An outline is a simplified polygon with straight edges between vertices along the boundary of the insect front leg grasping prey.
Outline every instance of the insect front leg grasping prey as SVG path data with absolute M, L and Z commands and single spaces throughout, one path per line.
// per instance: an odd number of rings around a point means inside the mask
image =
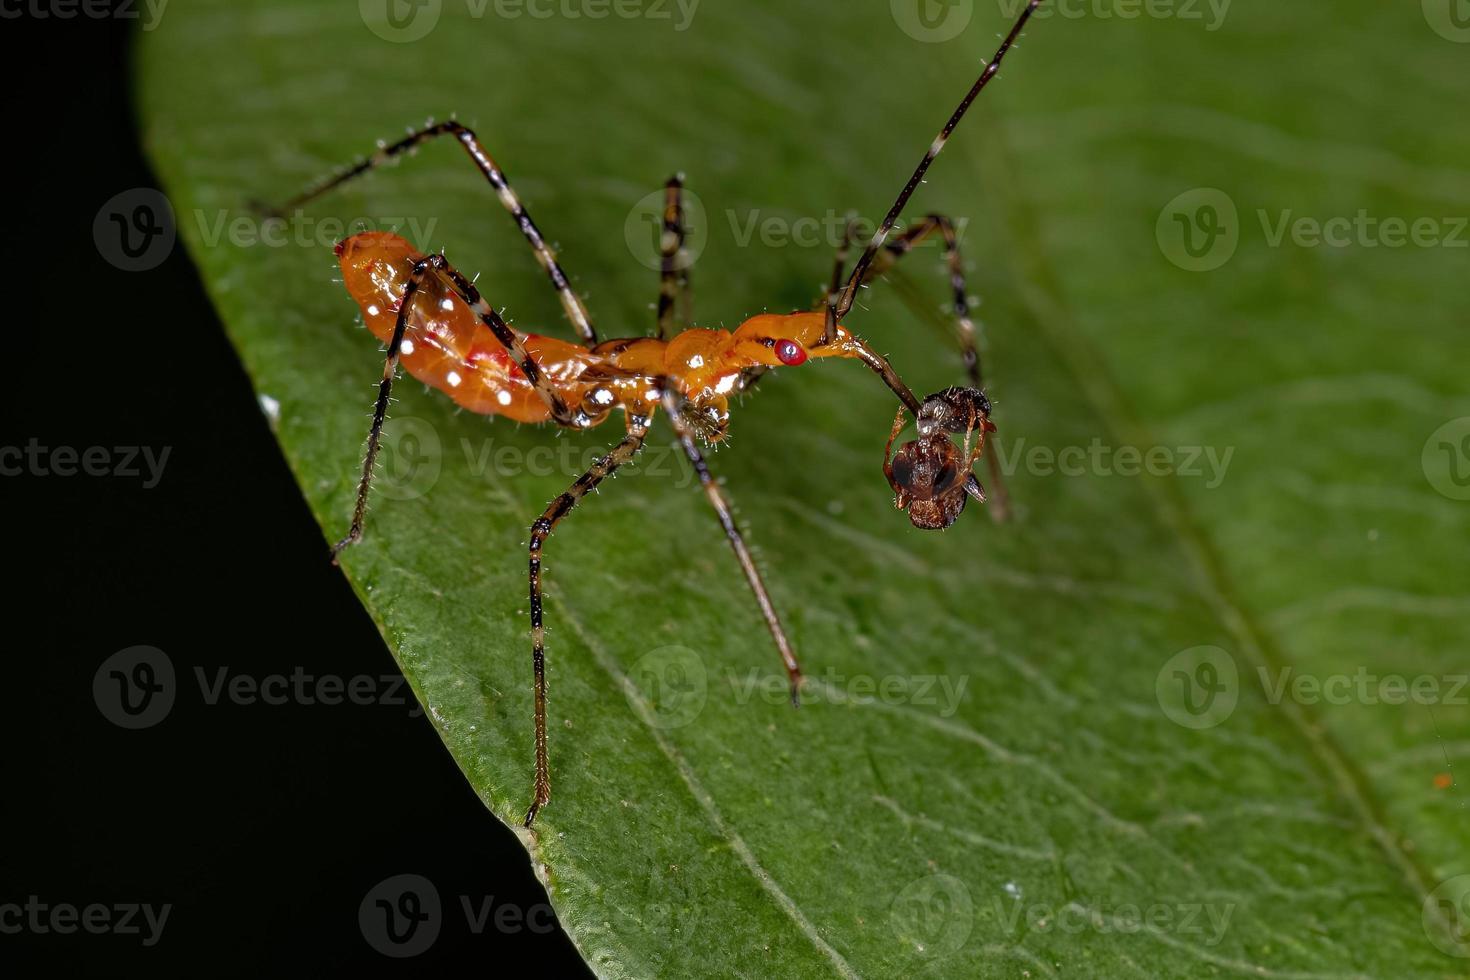
M 972 389 L 978 392 L 984 390 L 977 329 L 970 315 L 970 304 L 956 227 L 952 219 L 940 214 L 930 214 L 887 244 L 864 276 L 864 283 L 878 278 L 937 231 L 941 235 L 952 289 L 956 334 Z M 1009 513 L 1009 500 L 996 454 L 986 455 L 992 492 L 988 499 L 973 476 L 967 479 L 968 490 L 976 499 L 989 504 L 989 512 L 996 521 L 1004 521 Z M 845 262 L 846 246 L 844 242 L 837 261 L 837 276 L 828 300 L 832 303 Z
M 799 366 L 813 357 L 860 359 L 886 384 L 902 405 L 885 449 L 884 474 L 915 527 L 942 528 L 954 523 L 968 498 L 986 500 L 972 470 L 983 451 L 992 406 L 984 393 L 953 223 L 935 214 L 888 243 L 899 214 L 975 98 L 993 76 L 1041 0 L 1029 0 L 1009 34 L 939 133 L 844 282 L 847 248 L 844 242 L 823 308 L 813 312 L 757 315 L 731 331 L 692 328 L 688 270 L 681 267 L 684 236 L 681 177 L 666 183 L 656 335 L 599 341 L 590 318 L 557 259 L 499 167 L 469 128 L 452 121 L 423 127 L 274 209 L 278 216 L 439 136 L 453 136 L 493 188 L 543 267 L 581 344 L 512 328 L 443 254 L 424 255 L 395 234 L 366 231 L 336 245 L 345 288 L 361 308 L 365 324 L 387 347 L 349 534 L 333 547 L 333 558 L 359 540 L 397 367 L 473 412 L 574 429 L 597 427 L 617 408 L 625 413 L 626 435 L 550 504 L 532 525 L 528 551 L 534 690 L 535 782 L 526 827 L 550 798 L 542 573 L 547 539 L 584 496 L 638 455 L 657 410 L 665 412 L 737 559 L 787 671 L 793 703 L 798 701 L 802 677 L 799 662 L 724 494 L 712 476 L 699 444 L 718 444 L 729 431 L 729 398 L 770 368 Z M 885 358 L 843 325 L 859 289 L 936 231 L 944 240 L 956 296 L 955 308 L 972 387 L 951 388 L 919 400 Z M 891 453 L 907 412 L 914 416 L 920 437 Z M 963 451 L 951 440 L 963 433 Z

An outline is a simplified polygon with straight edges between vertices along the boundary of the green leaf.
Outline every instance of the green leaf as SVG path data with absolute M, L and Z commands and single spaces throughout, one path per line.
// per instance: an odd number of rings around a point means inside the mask
M 1470 131 L 1460 123 L 1467 56 L 1448 5 L 1344 0 L 1258 5 L 1074 2 L 1037 21 L 912 203 L 959 216 L 990 342 L 987 362 L 1018 519 L 996 526 L 976 506 L 947 534 L 920 533 L 893 509 L 879 470 L 893 399 L 860 365 L 828 362 L 776 373 L 734 411 L 732 445 L 716 456 L 812 680 L 800 712 L 783 703 L 778 662 L 720 532 L 662 429 L 638 464 L 577 510 L 547 545 L 553 801 L 524 840 L 568 932 L 603 976 L 1462 976 L 1466 947 L 1452 944 L 1469 880 L 1466 787 L 1443 785 L 1467 751 L 1465 501 L 1466 232 Z M 309 206 L 276 243 L 253 241 L 248 199 L 278 200 L 430 114 L 475 125 L 562 256 L 606 337 L 647 333 L 655 290 L 635 206 L 678 169 L 702 204 L 704 249 L 693 271 L 699 323 L 732 328 L 748 313 L 808 307 L 827 274 L 842 213 L 881 214 L 1018 4 L 932 4 L 928 14 L 973 18 L 953 39 L 933 42 L 905 4 L 434 2 L 398 11 L 432 19 L 424 37 L 402 42 L 372 4 L 213 0 L 172 7 L 140 43 L 141 118 L 180 228 L 328 538 L 346 530 L 380 355 L 336 279 L 330 246 L 347 220 L 396 218 L 425 250 L 441 248 L 523 327 L 571 335 L 533 258 L 457 147 L 440 144 Z M 457 413 L 445 396 L 403 381 L 393 414 L 383 488 L 345 568 L 465 774 L 496 816 L 518 826 L 531 788 L 531 675 L 525 611 L 525 528 L 617 431 L 570 435 Z M 962 380 L 958 357 L 883 283 L 851 319 L 922 392 Z M 921 250 L 904 273 L 938 310 L 947 292 L 937 250 Z M 1388 242 L 1388 219 L 1425 219 L 1438 244 Z M 1350 218 L 1344 245 L 1314 244 L 1298 222 Z M 1155 476 L 1121 473 L 1154 448 Z

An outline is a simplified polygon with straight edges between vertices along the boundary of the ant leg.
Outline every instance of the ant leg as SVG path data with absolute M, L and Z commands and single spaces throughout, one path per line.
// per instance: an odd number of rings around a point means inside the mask
M 388 346 L 373 415 L 353 516 L 348 535 L 336 543 L 331 550 L 332 564 L 337 564 L 341 552 L 362 538 L 367 503 L 376 460 L 379 450 L 393 383 L 412 305 L 424 281 L 443 261 L 442 256 L 430 256 L 415 262 L 398 307 L 394 331 Z
M 661 261 L 660 290 L 657 308 L 657 337 L 662 340 L 668 337 L 677 314 L 686 327 L 692 325 L 692 297 L 688 264 L 681 264 L 686 237 L 682 199 L 683 174 L 676 174 L 665 184 L 666 198 L 660 242 Z
M 955 226 L 951 219 L 941 214 L 931 214 L 888 244 L 864 275 L 864 283 L 876 279 L 895 266 L 897 262 L 937 231 L 942 237 L 953 293 L 953 308 L 963 360 L 973 388 L 984 391 L 982 365 L 977 343 L 978 331 L 971 317 L 964 269 Z M 1009 515 L 1009 499 L 996 456 L 992 453 L 986 456 L 991 490 L 989 513 L 998 522 L 1006 520 Z
M 769 593 L 721 490 L 714 480 L 687 421 L 682 414 L 679 394 L 666 383 L 662 388 L 662 403 L 687 457 L 695 470 L 701 485 L 718 518 L 750 588 L 754 594 L 788 675 L 792 704 L 798 707 L 802 670 L 770 598 Z
M 556 526 L 584 496 L 620 467 L 630 461 L 642 447 L 647 433 L 647 419 L 629 415 L 628 433 L 620 443 L 598 460 L 564 492 L 554 499 L 532 526 L 529 547 L 529 581 L 530 615 L 533 646 L 535 773 L 534 797 L 523 824 L 530 828 L 540 808 L 550 800 L 550 789 L 546 721 L 546 691 L 542 589 L 541 583 L 543 545 Z
M 394 143 L 381 146 L 372 156 L 336 175 L 319 181 L 277 208 L 268 209 L 269 214 L 280 216 L 414 149 L 421 144 L 441 135 L 453 135 L 495 191 L 500 201 L 523 234 L 549 278 L 570 321 L 585 344 L 592 346 L 597 343 L 597 336 L 585 306 L 570 286 L 568 278 L 558 263 L 555 255 L 498 166 L 481 144 L 473 131 L 453 119 L 414 131 Z
M 895 478 L 892 463 L 892 447 L 907 422 L 905 409 L 901 406 L 896 415 L 884 452 L 883 472 L 890 486 L 895 491 L 895 504 L 899 509 L 903 509 L 901 493 L 903 489 L 901 485 Z

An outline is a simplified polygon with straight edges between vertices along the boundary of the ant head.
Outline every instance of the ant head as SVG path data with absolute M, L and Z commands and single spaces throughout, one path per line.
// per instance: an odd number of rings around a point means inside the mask
M 964 510 L 968 499 L 967 486 L 970 476 L 965 456 L 943 432 L 934 432 L 902 445 L 885 472 L 895 493 L 895 503 L 899 509 L 907 510 L 913 526 L 924 529 L 944 529 L 953 524 Z

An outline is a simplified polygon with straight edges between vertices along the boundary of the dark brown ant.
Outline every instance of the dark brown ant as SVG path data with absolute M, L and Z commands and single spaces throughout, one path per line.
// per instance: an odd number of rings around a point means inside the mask
M 985 490 L 971 470 L 982 453 L 986 434 L 997 428 L 990 421 L 991 404 L 984 392 L 974 388 L 951 387 L 925 397 L 915 420 L 919 438 L 901 445 L 896 455 L 890 455 L 895 440 L 906 424 L 906 408 L 899 408 L 885 451 L 883 471 L 895 494 L 895 507 L 907 511 L 913 526 L 923 529 L 946 529 L 960 517 L 970 497 L 984 503 Z M 964 433 L 963 451 L 954 444 L 950 435 Z

